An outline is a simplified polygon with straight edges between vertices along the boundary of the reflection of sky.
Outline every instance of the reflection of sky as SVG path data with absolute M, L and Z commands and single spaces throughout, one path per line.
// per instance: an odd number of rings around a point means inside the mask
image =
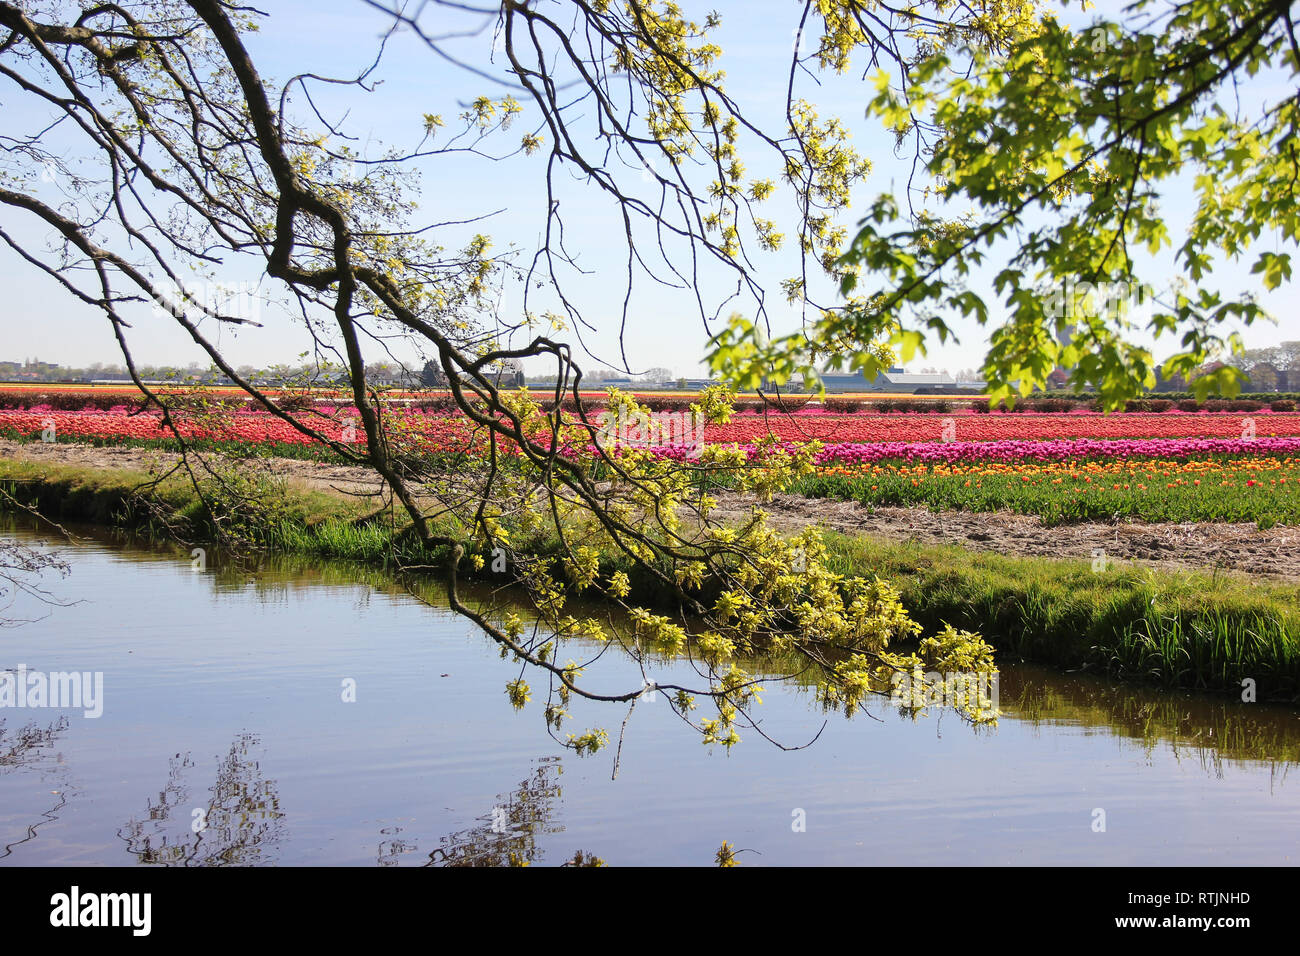
M 344 115 L 352 146 L 373 159 L 383 143 L 403 148 L 415 145 L 424 113 L 441 113 L 451 128 L 464 103 L 481 94 L 503 95 L 508 89 L 459 71 L 405 32 L 391 39 L 375 79 L 383 82 L 373 97 L 343 86 L 313 89 L 316 104 L 332 119 Z M 498 251 L 513 243 L 531 250 L 542 231 L 546 197 L 540 186 L 545 160 L 541 153 L 496 164 L 467 153 L 424 163 L 419 223 L 462 220 L 505 210 L 484 222 L 439 233 L 441 242 L 454 249 L 476 231 L 492 235 Z M 248 44 L 261 71 L 273 86 L 300 72 L 351 77 L 371 65 L 384 21 L 380 13 L 359 0 L 279 0 Z M 723 50 L 727 86 L 759 126 L 782 130 L 785 92 L 799 6 L 783 0 L 717 3 L 723 18 L 715 39 Z M 627 261 L 621 222 L 612 206 L 593 189 L 561 172 L 556 181 L 571 250 L 578 252 L 585 275 L 568 274 L 570 296 L 602 330 L 583 334 L 602 360 L 615 361 L 618 323 L 612 321 L 622 300 Z M 102 313 L 71 301 L 7 249 L 0 250 L 0 275 L 5 281 L 10 315 L 40 315 L 41 322 L 10 322 L 5 359 L 34 355 L 68 365 L 119 361 L 118 351 Z M 707 339 L 690 292 L 667 289 L 641 275 L 631 303 L 626 349 L 637 370 L 660 365 L 687 376 L 701 371 L 689 364 Z M 854 144 L 874 165 L 873 175 L 856 191 L 855 209 L 861 209 L 880 192 L 901 193 L 910 171 L 908 156 L 893 156 L 893 139 L 862 115 L 872 87 L 860 79 L 863 62 L 849 76 L 800 78 L 798 89 L 825 116 L 837 114 L 854 134 Z M 302 349 L 297 327 L 267 310 L 265 330 L 246 329 L 221 340 L 235 364 L 292 361 Z M 140 310 L 132 339 L 139 362 L 154 363 L 201 360 L 181 329 Z M 972 321 L 954 318 L 953 326 L 965 343 L 939 345 L 915 366 L 979 367 L 986 336 Z M 776 287 L 779 279 L 798 274 L 792 255 L 758 253 L 757 276 L 771 290 L 774 330 L 789 331 L 796 321 Z M 1170 189 L 1164 206 L 1176 245 L 1190 209 L 1188 182 Z M 735 291 L 731 273 L 702 261 L 700 274 L 707 300 L 715 303 Z M 1218 264 L 1215 280 L 1228 292 L 1255 287 L 1249 276 L 1251 258 Z M 477 28 L 480 18 L 435 10 L 423 22 L 430 33 Z M 447 44 L 455 54 L 480 64 L 491 41 L 491 26 L 480 36 Z M 766 154 L 750 147 L 745 154 L 748 178 L 779 178 Z M 26 218 L 0 210 L 0 224 L 26 242 L 42 241 Z M 6 123 L 37 122 L 27 101 L 10 95 L 5 101 Z M 1291 336 L 1284 327 L 1260 326 L 1250 332 L 1251 344 L 1273 344 Z M 985 272 L 977 272 L 971 286 L 991 295 L 990 278 L 1005 262 L 995 249 Z M 493 152 L 508 152 L 535 120 L 526 112 Z M 1253 92 L 1285 90 L 1276 77 L 1252 78 L 1242 97 L 1246 107 Z M 1159 289 L 1169 272 L 1172 257 L 1163 252 L 1146 274 Z M 1076 24 L 1118 9 L 1113 0 L 1084 15 L 1073 8 L 1060 15 Z M 257 273 L 231 260 L 220 277 L 227 281 L 255 278 Z M 779 222 L 789 214 L 778 194 L 765 214 Z M 1260 300 L 1286 317 L 1282 291 Z M 637 248 L 654 267 L 654 244 L 647 235 Z M 517 315 L 517 289 L 507 288 L 504 311 Z M 300 94 L 290 100 L 304 122 L 310 114 Z M 1176 349 L 1169 339 L 1157 348 L 1158 358 Z M 532 306 L 538 312 L 557 304 L 540 298 Z M 1001 312 L 996 299 L 989 298 L 995 318 Z M 494 73 L 500 74 L 503 57 L 498 53 Z M 794 248 L 793 230 L 787 228 L 788 247 Z M 634 190 L 639 176 L 627 177 Z
M 949 714 L 906 723 L 887 707 L 872 708 L 882 719 L 833 717 L 819 741 L 804 751 L 782 753 L 748 730 L 730 755 L 703 747 L 662 701 L 638 705 L 628 725 L 618 780 L 609 779 L 623 709 L 575 702 L 569 732 L 603 725 L 611 735 L 611 749 L 581 761 L 553 743 L 542 728 L 545 687 L 533 676 L 533 702 L 521 713 L 510 709 L 503 686 L 519 672 L 467 626 L 406 598 L 343 585 L 277 589 L 269 602 L 250 590 L 213 592 L 213 576 L 191 573 L 188 561 L 137 561 L 94 545 L 73 554 L 73 576 L 58 585 L 60 596 L 83 601 L 28 626 L 2 633 L 0 666 L 105 671 L 105 715 L 96 721 L 75 717 L 40 770 L 0 772 L 0 844 L 16 839 L 66 789 L 69 803 L 6 863 L 130 863 L 116 832 L 167 785 L 170 758 L 190 751 L 194 764 L 185 777 L 194 800 L 205 799 L 219 762 L 242 731 L 258 735 L 258 774 L 275 784 L 285 835 L 274 858 L 280 863 L 374 865 L 380 841 L 393 835 L 419 849 L 401 856 L 402 864 L 422 863 L 443 835 L 479 826 L 544 757 L 562 757 L 551 832 L 540 838 L 545 862 L 558 863 L 581 848 L 615 863 L 709 863 L 722 840 L 761 852 L 740 857 L 746 863 L 1051 863 L 1286 862 L 1300 825 L 1296 787 L 1272 780 L 1266 764 L 1229 764 L 1220 778 L 1185 756 L 1180 763 L 1162 742 L 1149 751 L 1100 727 L 1031 725 L 1006 717 L 996 731 L 977 734 Z M 808 694 L 769 683 L 758 713 L 765 731 L 788 745 L 811 738 L 823 720 Z M 589 671 L 603 689 L 640 684 L 629 663 L 611 655 Z M 342 679 L 357 680 L 357 703 L 340 701 Z M 1107 810 L 1107 833 L 1091 832 L 1092 809 Z M 4 714 L 10 728 L 54 713 Z M 794 809 L 807 811 L 807 833 L 790 832 Z M 651 673 L 660 682 L 691 676 L 680 667 Z M 190 815 L 178 812 L 173 823 L 184 834 Z

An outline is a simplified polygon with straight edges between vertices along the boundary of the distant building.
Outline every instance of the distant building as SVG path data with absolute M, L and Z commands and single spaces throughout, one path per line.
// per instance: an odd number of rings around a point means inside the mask
M 584 391 L 602 391 L 607 388 L 614 387 L 626 392 L 680 389 L 699 391 L 715 383 L 709 379 L 675 379 L 659 383 L 643 381 L 636 381 L 626 378 L 609 378 L 589 379 L 584 376 L 581 386 Z M 527 385 L 536 388 L 555 388 L 556 380 L 552 378 L 527 378 Z
M 0 362 L 0 380 L 22 382 L 47 382 L 60 381 L 67 377 L 68 371 L 60 368 L 58 364 L 43 362 L 32 359 L 26 359 L 21 363 L 14 361 Z
M 958 383 L 947 373 L 908 373 L 896 368 L 879 374 L 873 380 L 867 380 L 862 373 L 850 374 L 823 373 L 821 377 L 826 391 L 833 393 L 856 392 L 891 392 L 895 393 L 930 394 L 960 391 L 973 391 L 983 388 L 982 383 Z

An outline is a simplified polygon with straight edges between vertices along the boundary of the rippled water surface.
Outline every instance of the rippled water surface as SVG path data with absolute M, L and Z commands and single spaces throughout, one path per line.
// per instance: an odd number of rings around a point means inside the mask
M 418 600 L 376 571 L 293 559 L 240 568 L 215 554 L 200 573 L 185 552 L 79 531 L 79 543 L 58 545 L 72 572 L 45 582 L 62 607 L 21 600 L 7 614 L 39 618 L 0 632 L 0 668 L 104 673 L 103 715 L 89 719 L 79 710 L 0 708 L 0 866 L 82 864 L 233 865 L 263 864 L 416 865 L 521 861 L 559 865 L 582 851 L 612 864 L 710 864 L 723 839 L 742 849 L 741 864 L 1249 864 L 1294 862 L 1300 829 L 1300 718 L 1294 710 L 1174 695 L 1002 662 L 1001 723 L 991 731 L 974 731 L 948 712 L 907 720 L 882 703 L 849 722 L 835 715 L 813 747 L 784 753 L 749 731 L 731 754 L 708 748 L 661 702 L 638 704 L 626 726 L 617 778 L 610 779 L 624 707 L 574 704 L 572 732 L 600 725 L 610 732 L 611 748 L 581 760 L 549 738 L 540 713 L 542 690 L 522 713 L 511 709 L 503 688 L 519 674 L 471 624 Z M 811 739 L 826 719 L 805 688 L 769 683 L 759 712 L 766 732 L 789 744 Z M 619 692 L 639 676 L 609 655 L 591 670 Z M 12 527 L 1 534 L 36 543 L 33 533 Z M 665 665 L 653 676 L 666 683 L 682 667 Z M 345 681 L 355 681 L 356 702 L 345 702 Z M 1105 832 L 1094 830 L 1097 809 L 1105 811 Z

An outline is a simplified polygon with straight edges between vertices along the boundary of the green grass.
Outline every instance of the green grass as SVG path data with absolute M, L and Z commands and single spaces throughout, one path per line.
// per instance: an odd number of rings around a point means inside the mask
M 143 507 L 146 501 L 160 505 L 182 520 L 204 521 L 202 505 L 188 478 L 177 473 L 160 482 L 157 477 L 140 470 L 99 468 L 88 466 L 0 460 L 0 487 L 24 502 L 36 506 L 46 517 L 110 524 L 135 524 L 139 520 L 147 520 L 149 510 Z M 364 506 L 324 491 L 295 489 L 284 498 L 287 517 L 310 524 L 334 517 L 345 518 L 364 514 Z
M 1170 686 L 1226 690 L 1241 687 L 1241 679 L 1254 678 L 1262 695 L 1290 699 L 1300 693 L 1300 586 L 1230 574 L 1167 571 L 1115 563 L 1103 572 L 1093 572 L 1091 561 L 1012 556 L 966 550 L 956 546 L 924 546 L 829 534 L 827 540 L 835 569 L 847 574 L 872 569 L 900 588 L 904 605 L 929 631 L 946 623 L 982 632 L 1001 652 L 1064 667 L 1086 666 L 1126 678 L 1155 681 Z

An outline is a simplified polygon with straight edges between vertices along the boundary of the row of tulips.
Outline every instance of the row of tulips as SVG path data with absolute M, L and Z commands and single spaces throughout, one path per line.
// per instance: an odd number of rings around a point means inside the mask
M 996 462 L 1041 462 L 1071 460 L 1146 458 L 1159 457 L 1186 459 L 1213 456 L 1274 456 L 1300 453 L 1300 437 L 1264 437 L 1260 438 L 1184 438 L 1102 439 L 1008 440 L 988 442 L 961 442 L 834 444 L 823 449 L 818 458 L 819 464 L 834 462 L 859 463 L 896 459 L 912 462 L 949 463 L 960 461 Z
M 56 413 L 0 411 L 0 430 L 27 436 L 48 436 L 49 440 L 84 439 L 118 439 L 152 441 L 172 439 L 175 435 L 164 423 L 162 416 L 154 413 L 132 414 L 112 412 Z M 183 438 L 260 444 L 312 444 L 315 440 L 282 419 L 265 413 L 232 413 L 200 416 L 173 415 L 173 422 Z M 468 421 L 442 416 L 412 413 L 402 415 L 398 421 L 402 431 L 419 437 L 421 441 L 433 446 L 462 447 L 469 432 Z M 340 416 L 299 415 L 298 421 L 328 439 L 348 443 L 364 442 L 364 435 L 356 417 Z
M 1271 413 L 1247 416 L 1237 413 L 1126 413 L 1122 415 L 1028 413 L 1019 415 L 955 413 L 949 416 L 917 415 L 896 416 L 868 415 L 773 416 L 766 419 L 745 419 L 707 428 L 706 441 L 752 443 L 769 433 L 790 442 L 817 440 L 832 443 L 920 442 L 943 441 L 986 442 L 1062 438 L 1066 439 L 1300 437 L 1300 413 Z
M 1300 416 L 1275 415 L 1270 422 L 1283 420 L 1284 426 L 1267 430 L 1243 428 L 1239 417 L 1226 415 L 1219 433 L 1176 436 L 1104 437 L 1107 419 L 1094 415 L 1094 424 L 1103 436 L 1070 436 L 1057 424 L 1046 424 L 1043 437 L 1004 434 L 984 418 L 949 427 L 941 438 L 930 430 L 913 428 L 914 438 L 889 438 L 887 433 L 838 440 L 835 429 L 809 435 L 778 428 L 737 438 L 733 425 L 711 426 L 703 433 L 704 443 L 728 445 L 752 451 L 758 438 L 772 433 L 789 448 L 808 440 L 829 438 L 817 458 L 818 465 L 858 465 L 890 460 L 944 465 L 959 462 L 1002 462 L 1009 463 L 1165 457 L 1179 459 L 1215 456 L 1277 456 L 1300 452 Z M 128 440 L 158 441 L 174 437 L 157 414 L 0 412 L 0 432 L 51 439 Z M 174 419 L 183 437 L 264 445 L 309 445 L 314 441 L 283 420 L 262 412 L 187 417 L 179 414 Z M 470 452 L 482 437 L 465 418 L 405 411 L 393 417 L 394 428 L 404 441 L 436 451 Z M 357 420 L 344 412 L 333 416 L 303 415 L 300 420 L 330 440 L 355 443 L 365 441 Z M 655 451 L 667 458 L 685 459 L 697 456 L 699 447 L 683 444 L 659 446 Z M 1021 425 L 1033 419 L 1016 418 L 1012 424 Z M 1202 422 L 1211 416 L 1186 416 Z
M 769 435 L 786 442 L 818 441 L 837 444 L 956 442 L 997 442 L 1010 440 L 1081 439 L 1248 438 L 1300 437 L 1300 413 L 1273 413 L 1255 416 L 1216 413 L 1103 415 L 1097 414 L 1038 414 L 977 416 L 967 413 L 948 416 L 819 415 L 751 417 L 706 426 L 703 439 L 710 443 L 753 443 Z M 0 427 L 22 430 L 40 430 L 53 420 L 57 429 L 69 435 L 145 437 L 155 433 L 161 438 L 160 417 L 155 413 L 134 414 L 124 408 L 107 411 L 61 412 L 41 410 L 0 410 Z M 308 441 L 286 422 L 263 411 L 225 410 L 214 414 L 192 415 L 180 411 L 175 417 L 182 427 L 197 432 L 222 430 L 241 440 Z M 436 435 L 465 429 L 470 423 L 458 415 L 402 409 L 389 413 L 405 425 Z M 313 412 L 298 412 L 298 419 L 334 437 L 351 423 L 356 424 L 356 410 L 345 406 L 324 406 Z
M 1270 457 L 1300 453 L 1300 437 L 1266 437 L 1249 439 L 1120 439 L 1116 440 L 1066 439 L 1039 441 L 1010 440 L 983 442 L 902 442 L 836 443 L 825 445 L 814 459 L 819 466 L 858 465 L 885 462 L 948 464 L 960 462 L 1038 462 L 1165 457 L 1175 459 L 1188 459 L 1212 456 Z M 683 460 L 692 456 L 692 448 L 680 445 L 659 447 L 656 452 L 668 458 Z M 758 447 L 753 444 L 734 445 L 752 456 Z M 783 446 L 792 450 L 800 443 L 786 442 Z

